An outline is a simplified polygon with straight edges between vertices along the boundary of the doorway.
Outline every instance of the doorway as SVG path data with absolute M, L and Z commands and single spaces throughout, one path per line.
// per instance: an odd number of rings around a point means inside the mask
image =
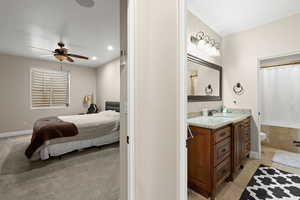
M 299 108 L 298 104 L 299 98 L 298 92 L 299 69 L 299 53 L 293 51 L 293 53 L 266 58 L 259 59 L 258 77 L 259 77 L 258 81 L 259 97 L 258 101 L 259 105 L 259 121 L 260 131 L 259 138 L 260 154 L 264 155 L 268 149 L 274 149 L 277 151 L 271 159 L 274 162 L 293 167 L 299 166 L 300 155 L 299 140 L 299 119 L 298 114 Z
M 0 9 L 3 16 L 0 21 L 4 28 L 0 31 L 2 36 L 0 60 L 1 66 L 1 92 L 5 97 L 0 100 L 0 107 L 9 110 L 9 117 L 2 116 L 0 127 L 0 178 L 1 182 L 0 197 L 7 199 L 18 199 L 22 195 L 23 200 L 36 198 L 43 199 L 91 199 L 95 198 L 116 200 L 132 199 L 129 190 L 131 183 L 128 173 L 133 174 L 131 166 L 131 154 L 133 142 L 129 142 L 132 124 L 128 125 L 131 120 L 132 107 L 131 94 L 129 88 L 130 84 L 131 71 L 128 67 L 131 59 L 127 57 L 128 53 L 127 42 L 129 36 L 127 32 L 129 9 L 127 1 L 115 0 L 109 2 L 76 0 L 68 2 L 48 1 L 39 2 L 29 1 L 22 3 L 14 1 L 1 1 Z M 30 145 L 34 123 L 49 116 L 55 116 L 59 122 L 63 121 L 73 125 L 74 135 L 46 141 L 34 151 L 34 155 L 28 154 L 30 159 L 25 158 L 24 151 Z M 88 120 L 94 115 L 100 115 L 97 111 L 105 113 L 113 118 L 120 112 L 120 130 L 116 125 L 111 138 L 109 133 L 99 139 L 98 135 L 91 130 L 86 132 L 91 138 L 81 135 L 84 128 L 73 119 Z M 8 15 L 15 25 L 5 22 Z M 37 156 L 35 161 L 31 161 L 31 157 Z M 119 141 L 121 144 L 112 144 Z M 75 140 L 69 141 L 73 136 Z

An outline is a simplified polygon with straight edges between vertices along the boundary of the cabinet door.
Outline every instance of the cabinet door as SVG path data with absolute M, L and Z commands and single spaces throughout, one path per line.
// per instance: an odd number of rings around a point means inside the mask
M 246 153 L 247 145 L 246 143 L 247 141 L 245 128 L 243 124 L 241 124 L 240 131 L 240 146 L 241 150 L 240 155 L 240 159 L 241 161 L 246 158 Z
M 243 138 L 244 136 L 243 140 L 244 138 L 243 146 L 244 144 L 243 149 L 243 155 L 245 159 L 249 154 L 250 152 L 250 134 L 251 136 L 250 129 L 250 125 L 247 119 L 246 123 L 243 124 Z
M 243 159 L 244 159 L 245 141 L 244 132 L 244 128 L 242 124 L 239 124 L 238 129 L 238 159 L 239 165 L 241 164 Z
M 211 184 L 210 178 L 211 176 L 211 163 L 210 159 L 211 151 L 210 145 L 211 143 L 211 139 L 210 134 L 207 134 L 203 133 L 195 128 L 191 128 L 194 136 L 192 140 L 191 138 L 188 143 L 188 178 L 189 186 L 194 187 L 200 187 L 208 191 L 210 190 Z
M 234 171 L 238 170 L 240 167 L 243 157 L 243 152 L 244 144 L 243 146 L 244 140 L 243 133 L 243 127 L 241 123 L 239 123 L 234 125 L 234 139 L 233 137 L 234 143 L 233 141 L 234 149 L 233 151 L 234 155 L 234 162 L 233 160 L 234 167 Z

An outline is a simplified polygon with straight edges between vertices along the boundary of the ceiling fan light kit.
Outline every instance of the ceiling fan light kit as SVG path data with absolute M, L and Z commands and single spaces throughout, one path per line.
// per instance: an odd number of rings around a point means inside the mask
M 65 48 L 65 44 L 63 42 L 59 42 L 57 45 L 59 46 L 59 48 L 54 50 L 54 51 L 49 50 L 45 49 L 42 50 L 45 50 L 50 51 L 54 57 L 61 62 L 65 61 L 66 60 L 72 63 L 75 61 L 71 58 L 71 57 L 75 58 L 88 60 L 89 58 L 85 56 L 69 53 L 67 48 Z M 36 49 L 40 49 L 42 48 L 38 48 Z
M 66 56 L 57 54 L 54 54 L 54 57 L 60 61 L 62 62 L 63 61 L 67 58 Z

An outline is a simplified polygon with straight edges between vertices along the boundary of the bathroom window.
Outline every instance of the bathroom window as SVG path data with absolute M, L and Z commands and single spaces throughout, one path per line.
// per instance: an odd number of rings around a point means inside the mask
M 31 69 L 31 105 L 32 109 L 53 108 L 57 108 L 68 107 L 70 102 L 70 76 L 69 72 L 38 69 Z

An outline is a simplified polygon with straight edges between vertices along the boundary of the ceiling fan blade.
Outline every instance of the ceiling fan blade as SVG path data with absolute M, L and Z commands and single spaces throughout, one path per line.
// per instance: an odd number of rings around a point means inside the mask
M 84 56 L 73 54 L 66 54 L 69 56 L 77 58 L 84 59 L 88 60 L 89 58 Z
M 42 50 L 43 51 L 47 51 L 53 53 L 53 51 L 48 49 L 41 48 L 32 46 L 30 46 L 30 48 L 35 49 Z
M 70 57 L 68 55 L 67 60 L 70 62 L 74 62 L 74 60 Z

